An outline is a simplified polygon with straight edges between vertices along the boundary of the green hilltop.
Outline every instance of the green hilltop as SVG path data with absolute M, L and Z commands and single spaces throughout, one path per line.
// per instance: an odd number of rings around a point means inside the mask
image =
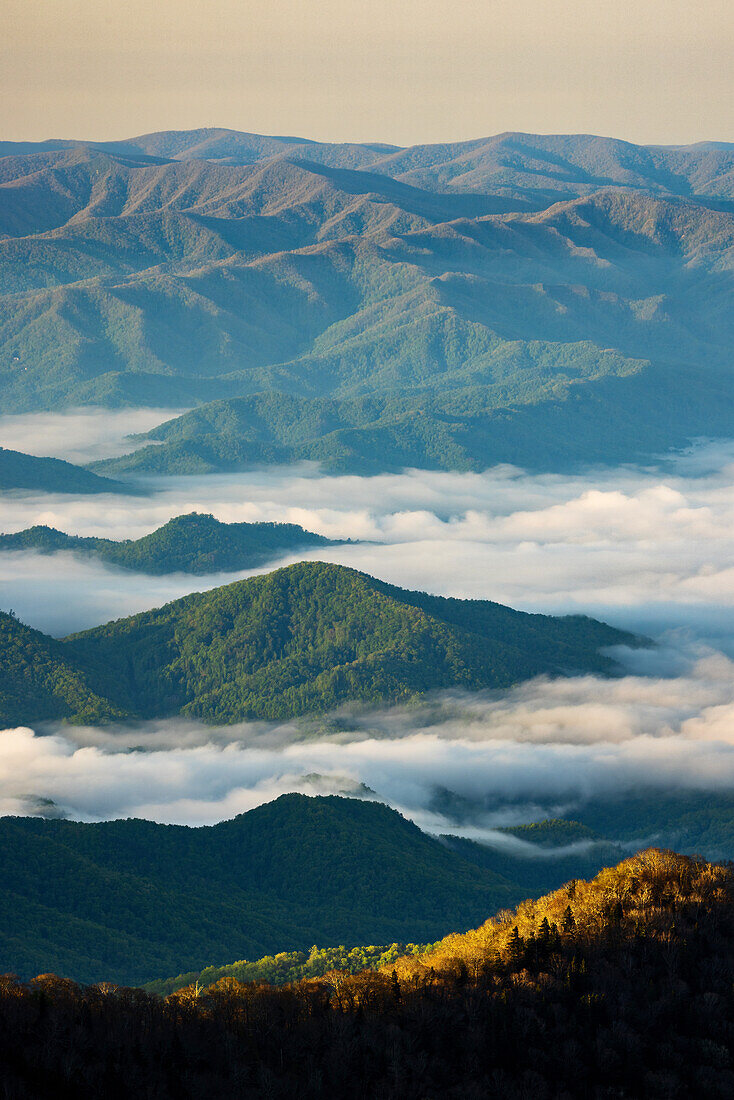
M 49 554 L 68 551 L 91 556 L 116 567 L 153 575 L 181 572 L 199 575 L 223 571 L 236 571 L 257 567 L 282 554 L 315 546 L 335 545 L 339 542 L 310 532 L 295 524 L 263 522 L 222 523 L 209 514 L 192 513 L 175 517 L 153 532 L 136 540 L 117 541 L 96 537 L 72 536 L 42 524 L 16 533 L 0 535 L 0 551 L 32 550 Z
M 59 459 L 33 456 L 0 446 L 0 492 L 15 490 L 86 494 L 130 492 L 129 486 L 96 474 L 91 471 Z
M 640 847 L 643 839 L 620 846 L 614 819 L 606 840 L 573 821 L 542 822 L 519 829 L 528 837 L 537 834 L 554 844 L 556 854 L 533 844 L 516 853 L 452 836 L 432 837 L 379 801 L 289 794 L 214 826 L 171 826 L 138 819 L 85 823 L 54 817 L 5 817 L 0 819 L 0 868 L 5 886 L 0 903 L 0 970 L 27 976 L 48 971 L 86 982 L 142 983 L 164 995 L 198 980 L 204 986 L 224 979 L 281 984 L 321 975 L 336 968 L 350 972 L 396 964 L 396 956 L 421 957 L 441 935 L 462 931 L 526 899 L 594 875 Z M 675 835 L 666 817 L 678 803 L 646 792 L 646 814 L 663 838 Z M 697 832 L 689 837 L 688 849 L 707 851 L 709 797 L 696 792 L 688 797 L 701 815 Z M 586 808 L 589 813 L 617 815 L 623 832 L 625 809 L 605 799 Z M 731 797 L 713 798 L 713 816 L 731 811 Z M 575 853 L 567 843 L 582 836 L 591 846 Z M 733 839 L 730 828 L 723 857 L 731 856 Z
M 85 981 L 110 980 L 130 984 L 247 955 L 254 957 L 281 950 L 308 950 L 315 941 L 351 944 L 405 942 L 415 936 L 428 943 L 454 927 L 466 928 L 520 897 L 519 888 L 490 871 L 473 866 L 383 804 L 342 798 L 289 795 L 212 827 L 167 826 L 136 819 L 88 824 L 56 819 L 10 817 L 0 818 L 0 862 L 5 886 L 0 903 L 0 970 L 26 974 L 53 971 Z

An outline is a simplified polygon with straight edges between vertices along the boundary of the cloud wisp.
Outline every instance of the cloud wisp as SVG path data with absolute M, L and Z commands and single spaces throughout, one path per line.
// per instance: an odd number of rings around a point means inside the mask
M 145 444 L 132 441 L 130 435 L 146 432 L 186 410 L 179 409 L 140 408 L 108 409 L 90 406 L 55 412 L 43 412 L 0 415 L 0 446 L 40 457 L 54 457 L 78 464 L 115 457 L 130 452 Z

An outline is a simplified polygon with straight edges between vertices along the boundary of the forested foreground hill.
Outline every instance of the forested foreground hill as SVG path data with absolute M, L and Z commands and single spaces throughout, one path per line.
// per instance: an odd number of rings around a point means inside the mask
M 507 134 L 481 141 L 398 149 L 375 145 L 336 145 L 217 131 L 160 134 L 106 145 L 62 142 L 0 146 L 0 400 L 8 412 L 88 404 L 182 406 L 274 395 L 281 423 L 270 439 L 256 408 L 237 406 L 230 418 L 210 409 L 218 430 L 134 455 L 128 463 L 141 470 L 191 470 L 319 456 L 336 468 L 369 469 L 384 452 L 384 465 L 483 466 L 499 460 L 538 465 L 639 457 L 699 436 L 731 433 L 734 393 L 730 364 L 734 291 L 733 146 L 717 143 L 666 150 L 595 137 Z M 304 401 L 308 425 L 322 428 L 305 438 L 289 399 Z
M 43 524 L 11 534 L 0 534 L 0 551 L 32 550 L 49 554 L 65 551 L 91 556 L 116 567 L 153 575 L 181 572 L 199 575 L 224 571 L 237 571 L 257 567 L 285 553 L 316 546 L 336 545 L 335 541 L 308 531 L 296 524 L 263 522 L 221 523 L 211 515 L 192 513 L 175 517 L 153 532 L 136 540 L 116 541 L 104 538 L 72 536 Z
M 79 1097 L 147 1095 L 194 1098 L 208 1096 L 342 1098 L 382 1096 L 389 1100 L 501 1096 L 505 1100 L 634 1097 L 656 1098 L 730 1097 L 734 1089 L 734 991 L 734 879 L 730 868 L 651 849 L 603 872 L 590 883 L 574 881 L 549 896 L 497 915 L 471 934 L 450 936 L 427 954 L 390 963 L 386 969 L 352 975 L 338 971 L 282 989 L 225 979 L 210 988 L 189 987 L 163 1001 L 145 992 L 104 985 L 85 989 L 49 975 L 24 984 L 8 977 L 0 989 L 0 1048 L 7 1091 L 19 1100 L 48 1094 Z
M 307 950 L 315 943 L 351 945 L 418 941 L 430 944 L 453 927 L 466 928 L 524 896 L 523 886 L 471 863 L 381 803 L 342 798 L 289 795 L 213 827 L 166 826 L 139 819 L 89 824 L 56 819 L 0 817 L 0 865 L 4 886 L 0 900 L 0 972 L 13 971 L 27 977 L 49 970 L 84 981 L 112 980 L 131 984 L 245 957 L 255 958 L 281 950 Z
M 279 718 L 328 710 L 350 701 L 373 703 L 404 701 L 430 691 L 449 688 L 501 688 L 542 673 L 554 675 L 580 671 L 615 673 L 617 665 L 599 649 L 641 640 L 584 616 L 555 617 L 522 613 L 488 601 L 448 599 L 395 588 L 350 568 L 321 562 L 303 562 L 266 574 L 179 599 L 163 607 L 71 636 L 63 642 L 63 650 L 101 695 L 119 709 L 141 717 L 183 714 L 221 725 L 249 718 Z

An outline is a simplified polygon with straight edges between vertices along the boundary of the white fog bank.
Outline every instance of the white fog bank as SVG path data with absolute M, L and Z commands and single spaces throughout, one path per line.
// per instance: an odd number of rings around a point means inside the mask
M 656 659 L 673 675 L 641 675 L 636 670 L 614 681 L 590 676 L 556 681 L 537 679 L 504 693 L 446 694 L 414 707 L 348 713 L 299 722 L 251 723 L 213 729 L 191 721 L 173 720 L 104 729 L 59 727 L 43 737 L 24 727 L 0 733 L 0 814 L 58 812 L 83 820 L 137 816 L 164 822 L 203 824 L 228 818 L 288 792 L 366 794 L 388 803 L 431 832 L 464 831 L 460 820 L 433 801 L 438 790 L 484 807 L 471 835 L 480 835 L 500 825 L 571 813 L 590 799 L 647 790 L 734 791 L 734 664 L 721 654 L 680 645 L 673 638 Z M 645 654 L 626 654 L 647 673 Z
M 55 412 L 42 412 L 0 415 L 0 446 L 40 457 L 53 457 L 79 464 L 115 457 L 131 452 L 144 444 L 131 441 L 128 436 L 138 433 L 143 433 L 182 413 L 186 409 L 136 408 L 108 409 L 91 406 Z

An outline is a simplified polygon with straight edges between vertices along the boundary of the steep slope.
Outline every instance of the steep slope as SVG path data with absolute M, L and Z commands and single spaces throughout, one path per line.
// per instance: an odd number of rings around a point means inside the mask
M 113 980 L 127 984 L 248 954 L 253 957 L 281 949 L 308 949 L 315 941 L 354 944 L 416 938 L 431 942 L 451 927 L 469 927 L 486 914 L 518 898 L 518 889 L 492 873 L 473 867 L 384 805 L 334 797 L 322 798 L 288 795 L 217 826 L 192 828 L 162 825 L 134 819 L 96 824 L 34 818 L 0 818 L 0 863 L 4 884 L 0 938 L 0 971 L 27 975 L 51 970 L 86 981 Z
M 0 492 L 8 490 L 35 490 L 47 492 L 92 494 L 130 492 L 129 486 L 105 477 L 99 476 L 88 470 L 59 459 L 33 456 L 0 447 Z
M 349 568 L 318 562 L 304 562 L 173 602 L 163 607 L 71 636 L 63 642 L 65 653 L 85 668 L 98 691 L 122 709 L 142 717 L 187 714 L 219 725 L 251 718 L 276 718 L 329 710 L 348 701 L 376 702 L 406 700 L 424 692 L 451 687 L 471 689 L 504 687 L 537 674 L 588 670 L 611 672 L 617 666 L 599 653 L 599 647 L 636 642 L 632 636 L 580 615 L 563 618 L 525 614 L 485 601 L 444 599 L 397 589 Z
M 256 567 L 284 553 L 315 546 L 333 545 L 335 541 L 305 530 L 298 525 L 283 523 L 221 523 L 211 515 L 193 513 L 174 518 L 157 530 L 136 540 L 115 541 L 103 538 L 71 536 L 42 524 L 16 533 L 0 535 L 0 551 L 34 550 L 43 553 L 67 551 L 93 556 L 111 565 L 153 575 L 182 572 L 200 575 L 223 571 L 236 571 Z
M 89 684 L 83 668 L 61 643 L 17 621 L 12 615 L 0 610 L 0 728 L 46 720 L 73 718 L 77 722 L 95 723 L 122 717 L 122 711 L 113 704 L 96 694 Z

